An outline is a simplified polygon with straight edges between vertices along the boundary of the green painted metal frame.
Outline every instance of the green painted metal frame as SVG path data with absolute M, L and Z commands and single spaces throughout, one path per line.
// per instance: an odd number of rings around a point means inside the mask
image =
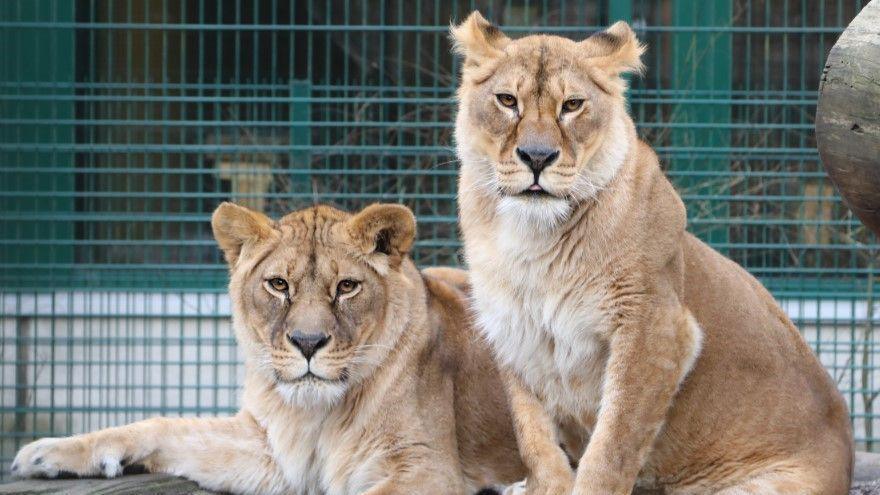
M 731 101 L 717 101 L 723 98 L 731 99 L 732 81 L 732 34 L 728 32 L 680 32 L 673 35 L 672 50 L 673 88 L 684 93 L 711 92 L 714 101 L 707 103 L 695 98 L 690 102 L 677 105 L 672 112 L 672 121 L 686 125 L 671 132 L 672 146 L 696 149 L 725 149 L 730 147 L 730 130 L 713 125 L 731 121 Z M 672 24 L 684 26 L 724 26 L 732 23 L 733 15 L 732 0 L 710 0 L 696 3 L 690 0 L 675 0 L 672 4 Z M 706 195 L 706 199 L 689 203 L 689 218 L 729 218 L 729 206 L 727 202 L 715 201 L 711 198 L 730 193 L 721 180 L 702 177 L 689 177 L 676 183 L 681 189 L 693 195 Z M 721 153 L 717 158 L 676 158 L 669 166 L 675 170 L 728 172 L 732 158 Z M 706 228 L 697 228 L 696 233 L 705 240 L 716 245 L 726 244 L 730 239 L 726 225 L 713 225 Z M 725 251 L 724 246 L 718 246 L 721 251 Z
M 11 278 L 26 286 L 34 270 L 15 266 L 28 265 L 36 266 L 52 263 L 71 263 L 73 259 L 73 225 L 60 217 L 75 211 L 73 198 L 52 193 L 72 190 L 74 185 L 74 154 L 55 146 L 74 143 L 74 127 L 73 123 L 64 125 L 36 126 L 0 125 L 0 143 L 30 142 L 41 143 L 44 147 L 28 150 L 0 149 L 0 163 L 15 166 L 15 170 L 0 171 L 0 179 L 6 190 L 16 190 L 17 196 L 0 195 L 0 229 L 3 239 L 49 239 L 62 241 L 56 244 L 39 244 L 4 246 L 0 251 L 0 264 L 8 266 L 2 278 L 7 280 Z M 18 36 L 12 29 L 0 30 L 0 46 L 17 56 L 0 56 L 0 81 L 17 81 L 13 97 L 0 100 L 0 116 L 26 120 L 73 121 L 74 106 L 72 101 L 32 100 L 41 91 L 34 86 L 43 81 L 72 84 L 74 80 L 74 32 L 70 29 L 29 31 Z M 18 9 L 0 8 L 0 22 L 21 21 L 30 22 L 37 21 L 48 11 L 57 22 L 73 21 L 73 4 L 56 4 L 50 0 L 36 0 L 17 4 Z M 10 213 L 29 210 L 43 216 L 57 216 L 55 221 L 35 223 L 22 219 L 9 218 Z M 34 164 L 51 164 L 62 171 L 49 175 L 34 175 L 26 169 Z M 67 279 L 70 270 L 59 269 L 42 282 L 49 284 Z M 72 95 L 71 89 L 61 89 L 61 94 Z M 50 193 L 41 198 L 40 193 Z

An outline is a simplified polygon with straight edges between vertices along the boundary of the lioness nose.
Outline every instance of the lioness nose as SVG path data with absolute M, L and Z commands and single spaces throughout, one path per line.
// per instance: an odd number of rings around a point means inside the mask
M 304 357 L 308 360 L 321 348 L 325 346 L 330 341 L 330 336 L 322 333 L 306 333 L 295 329 L 293 332 L 287 335 L 288 340 L 296 347 L 300 350 Z
M 533 172 L 536 176 L 541 173 L 544 169 L 552 164 L 559 156 L 559 151 L 550 148 L 542 147 L 517 147 L 516 152 L 518 156 Z

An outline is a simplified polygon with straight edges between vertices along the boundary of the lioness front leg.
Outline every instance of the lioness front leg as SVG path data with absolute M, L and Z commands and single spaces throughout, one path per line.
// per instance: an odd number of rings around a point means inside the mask
M 80 476 L 101 476 L 112 477 L 120 475 L 127 464 L 142 464 L 149 472 L 171 474 L 188 478 L 209 489 L 242 493 L 280 493 L 284 491 L 285 484 L 265 442 L 265 435 L 249 415 L 241 413 L 232 418 L 154 418 L 127 425 L 64 438 L 44 438 L 28 444 L 19 451 L 12 465 L 13 475 L 19 477 L 54 477 L 65 472 Z
M 533 495 L 569 495 L 572 490 L 574 476 L 567 457 L 559 445 L 555 427 L 551 419 L 536 396 L 524 386 L 512 372 L 506 371 L 503 376 L 508 392 L 514 424 L 514 428 L 522 459 L 528 471 L 528 477 L 526 483 L 526 493 Z M 507 489 L 505 493 L 519 493 L 520 488 L 514 486 Z
M 651 318 L 647 318 L 637 325 L 619 327 L 611 337 L 610 349 L 602 395 L 602 402 L 594 432 L 578 465 L 574 495 L 629 495 L 650 448 L 661 426 L 679 385 L 692 366 L 699 352 L 702 333 L 696 322 L 687 310 L 675 304 L 657 309 Z

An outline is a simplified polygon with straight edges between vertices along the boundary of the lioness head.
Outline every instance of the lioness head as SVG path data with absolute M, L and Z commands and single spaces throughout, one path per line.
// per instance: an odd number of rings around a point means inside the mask
M 512 40 L 474 11 L 466 20 L 451 30 L 455 51 L 464 57 L 461 85 L 458 94 L 460 106 L 456 124 L 456 139 L 463 169 L 470 179 L 461 186 L 481 188 L 484 193 L 497 197 L 498 212 L 542 224 L 554 224 L 567 215 L 572 203 L 592 197 L 608 183 L 622 163 L 634 134 L 632 122 L 628 116 L 624 96 L 626 85 L 623 74 L 642 70 L 640 58 L 644 48 L 626 23 L 620 22 L 579 42 L 556 36 L 538 35 Z
M 310 407 L 335 404 L 350 387 L 371 374 L 393 347 L 407 319 L 412 289 L 409 281 L 414 267 L 406 256 L 413 242 L 415 230 L 414 216 L 406 207 L 395 205 L 373 205 L 354 215 L 322 205 L 294 212 L 276 221 L 260 213 L 229 203 L 222 203 L 214 213 L 211 221 L 214 235 L 230 266 L 230 295 L 237 338 L 244 351 L 249 373 L 258 373 L 271 384 L 288 404 Z

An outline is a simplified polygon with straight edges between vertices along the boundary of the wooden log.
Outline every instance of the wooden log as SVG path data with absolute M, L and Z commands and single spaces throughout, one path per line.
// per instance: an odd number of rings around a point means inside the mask
M 880 236 L 880 0 L 872 0 L 862 10 L 841 35 L 829 54 L 822 77 L 816 119 L 816 135 L 819 152 L 826 170 L 847 204 L 858 218 Z

